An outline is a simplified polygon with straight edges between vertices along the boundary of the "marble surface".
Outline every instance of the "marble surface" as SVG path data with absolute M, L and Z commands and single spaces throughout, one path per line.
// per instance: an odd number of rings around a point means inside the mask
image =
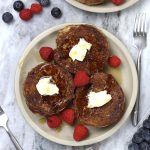
M 9 11 L 13 13 L 15 19 L 13 23 L 9 25 L 4 23 L 0 19 L 0 106 L 1 104 L 9 117 L 9 127 L 22 146 L 24 150 L 109 150 L 124 150 L 127 143 L 134 132 L 135 132 L 136 128 L 132 127 L 130 119 L 122 126 L 118 132 L 117 132 L 111 137 L 106 140 L 96 144 L 88 146 L 82 147 L 69 147 L 60 145 L 52 142 L 45 139 L 39 135 L 27 124 L 22 115 L 16 103 L 14 91 L 14 79 L 16 67 L 17 63 L 25 48 L 29 44 L 31 40 L 44 30 L 53 26 L 58 25 L 63 23 L 78 22 L 83 22 L 95 24 L 102 27 L 106 29 L 112 33 L 120 39 L 128 48 L 134 60 L 135 60 L 137 55 L 137 51 L 132 46 L 132 32 L 135 14 L 139 12 L 146 12 L 148 21 L 150 20 L 150 16 L 149 12 L 150 4 L 149 0 L 142 0 L 134 6 L 122 11 L 117 13 L 105 14 L 98 14 L 86 12 L 73 7 L 68 4 L 63 0 L 58 0 L 52 1 L 51 7 L 45 8 L 42 14 L 35 16 L 32 20 L 28 22 L 24 22 L 20 20 L 17 13 L 12 9 L 12 0 L 6 0 L 4 1 L 0 1 L 0 14 L 4 13 L 5 11 Z M 150 47 L 149 42 L 145 50 L 144 50 L 142 58 L 142 72 L 141 95 L 141 115 L 140 119 L 144 119 L 145 114 L 150 114 L 150 102 L 149 104 L 150 96 L 149 92 L 150 78 L 149 74 L 150 72 L 150 66 L 149 51 Z M 4 130 L 0 127 L 0 150 L 15 150 L 15 149 L 9 138 Z M 50 10 L 55 6 L 60 7 L 63 12 L 63 15 L 61 19 L 56 19 L 52 18 Z M 26 6 L 30 6 L 33 0 L 24 0 Z M 150 38 L 149 29 L 148 28 L 148 42 Z

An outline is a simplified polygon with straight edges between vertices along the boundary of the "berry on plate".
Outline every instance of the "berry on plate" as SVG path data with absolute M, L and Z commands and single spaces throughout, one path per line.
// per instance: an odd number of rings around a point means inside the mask
M 71 125 L 74 123 L 75 117 L 75 110 L 71 108 L 67 109 L 65 109 L 65 110 L 61 112 L 61 116 L 62 120 Z
M 39 52 L 42 59 L 44 59 L 46 61 L 51 61 L 53 59 L 54 53 L 53 49 L 49 47 L 42 47 Z
M 76 125 L 76 126 L 74 130 L 73 137 L 76 141 L 80 141 L 84 139 L 88 136 L 89 133 L 88 128 L 81 124 L 80 124 Z
M 6 23 L 8 23 L 12 22 L 13 19 L 13 15 L 9 12 L 5 12 L 2 16 L 2 20 Z
M 24 3 L 21 1 L 15 1 L 13 5 L 14 10 L 18 11 L 18 12 L 22 10 L 24 7 Z
M 108 61 L 108 63 L 111 67 L 116 68 L 120 66 L 121 65 L 121 61 L 119 57 L 114 55 L 110 57 Z
M 47 123 L 50 128 L 58 128 L 62 123 L 62 121 L 58 116 L 54 115 L 52 116 L 51 116 L 47 119 Z
M 50 0 L 36 0 L 44 7 L 46 7 L 50 5 Z
M 19 14 L 20 18 L 25 21 L 26 21 L 30 20 L 33 16 L 33 14 L 31 10 L 29 9 L 22 9 Z
M 34 3 L 31 5 L 31 9 L 32 13 L 37 14 L 41 12 L 42 10 L 42 6 L 38 3 Z
M 74 85 L 77 87 L 84 86 L 88 84 L 90 79 L 89 76 L 86 71 L 79 71 L 75 74 L 74 81 Z
M 112 0 L 112 3 L 116 5 L 120 5 L 124 3 L 124 0 Z
M 60 18 L 62 15 L 62 13 L 60 9 L 56 7 L 54 7 L 51 11 L 51 15 L 55 18 Z

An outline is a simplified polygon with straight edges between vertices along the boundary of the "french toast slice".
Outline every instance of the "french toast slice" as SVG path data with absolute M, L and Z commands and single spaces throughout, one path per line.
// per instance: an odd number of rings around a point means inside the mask
M 84 4 L 89 5 L 96 5 L 101 4 L 107 1 L 105 0 L 76 0 Z
M 24 83 L 24 94 L 26 101 L 27 105 L 32 112 L 42 114 L 40 115 L 48 116 L 59 113 L 61 111 L 66 108 L 68 104 L 74 97 L 74 86 L 71 74 L 69 73 L 65 70 L 56 65 L 49 63 L 42 63 L 31 70 L 28 74 L 26 79 Z M 46 77 L 48 77 L 51 76 L 53 80 L 54 83 L 58 86 L 59 90 L 59 94 L 57 94 L 50 96 L 44 96 L 40 95 L 36 88 L 36 85 L 41 78 Z
M 97 127 L 106 127 L 113 124 L 117 123 L 120 120 L 124 113 L 125 107 L 125 99 L 124 94 L 121 88 L 117 82 L 113 77 L 112 75 L 103 73 L 97 73 L 91 76 L 91 85 L 84 87 L 78 88 L 76 91 L 76 97 L 74 103 L 76 109 L 77 117 L 81 123 L 88 124 L 86 125 L 91 125 Z M 100 107 L 88 108 L 88 93 L 91 91 L 97 92 L 105 90 L 111 95 L 112 98 L 111 101 Z
M 80 70 L 84 70 L 88 72 L 90 74 L 92 74 L 98 71 L 102 71 L 107 64 L 108 59 L 110 55 L 109 49 L 109 45 L 107 39 L 100 30 L 90 25 L 69 25 L 64 28 L 58 33 L 56 41 L 57 45 L 57 46 L 54 57 L 55 63 L 66 69 L 67 71 L 71 73 L 75 73 Z M 87 52 L 85 57 L 83 61 L 74 60 L 74 61 L 69 57 L 69 53 L 73 46 L 77 44 L 79 42 L 80 38 L 84 38 L 87 42 L 91 43 L 92 45 L 91 49 Z

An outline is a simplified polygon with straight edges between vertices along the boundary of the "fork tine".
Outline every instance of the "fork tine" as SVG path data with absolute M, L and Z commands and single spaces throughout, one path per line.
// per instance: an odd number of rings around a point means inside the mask
M 141 26 L 140 30 L 141 36 L 144 36 L 144 28 L 145 20 L 144 13 L 142 13 L 141 16 Z
M 134 29 L 133 36 L 137 36 L 137 30 L 138 18 L 138 14 L 136 14 L 135 20 Z
M 143 13 L 142 18 L 142 27 L 141 28 L 142 36 L 146 36 L 146 15 L 147 14 Z
M 144 31 L 144 36 L 147 36 L 147 25 L 146 14 L 144 14 L 144 29 L 143 33 Z
M 2 109 L 0 105 L 0 115 L 4 113 L 3 109 Z
M 142 24 L 142 14 L 140 12 L 138 16 L 137 31 L 137 36 L 141 36 L 141 32 Z

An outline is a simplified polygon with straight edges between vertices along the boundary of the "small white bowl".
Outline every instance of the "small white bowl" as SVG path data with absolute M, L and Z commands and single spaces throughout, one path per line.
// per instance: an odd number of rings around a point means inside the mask
M 66 0 L 69 4 L 73 5 L 73 6 L 86 11 L 98 13 L 107 13 L 120 11 L 129 7 L 133 5 L 137 2 L 140 0 L 125 0 L 125 3 L 119 6 L 117 6 L 113 4 L 110 2 L 99 5 L 90 6 L 88 5 L 83 4 L 75 0 Z
M 28 72 L 34 67 L 44 61 L 40 58 L 39 51 L 40 47 L 45 46 L 50 46 L 54 48 L 56 47 L 56 42 L 55 42 L 57 34 L 58 31 L 63 28 L 67 25 L 70 25 L 68 24 L 64 24 L 49 29 L 39 35 L 28 45 L 23 54 L 17 66 L 16 74 L 15 79 L 15 89 L 16 97 L 17 101 L 22 113 L 26 120 L 32 127 L 34 130 L 44 137 L 54 142 L 65 145 L 76 146 L 80 146 L 87 145 L 102 141 L 103 140 L 109 137 L 119 129 L 125 122 L 129 116 L 132 110 L 136 100 L 138 84 L 136 69 L 133 61 L 127 49 L 117 38 L 107 31 L 103 29 L 99 28 L 108 39 L 111 48 L 111 52 L 116 55 L 120 57 L 122 61 L 122 65 L 120 68 L 120 73 L 122 74 L 122 78 L 120 82 L 116 75 L 116 81 L 117 79 L 124 92 L 126 99 L 126 106 L 124 115 L 118 123 L 112 126 L 106 128 L 100 129 L 88 126 L 90 132 L 90 136 L 86 139 L 80 142 L 75 142 L 72 137 L 73 133 L 73 127 L 68 125 L 64 124 L 61 131 L 59 132 L 56 131 L 49 128 L 48 127 L 46 123 L 45 124 L 41 124 L 38 120 L 42 117 L 40 115 L 34 114 L 30 111 L 26 104 L 25 99 L 23 95 L 23 84 L 27 75 Z

